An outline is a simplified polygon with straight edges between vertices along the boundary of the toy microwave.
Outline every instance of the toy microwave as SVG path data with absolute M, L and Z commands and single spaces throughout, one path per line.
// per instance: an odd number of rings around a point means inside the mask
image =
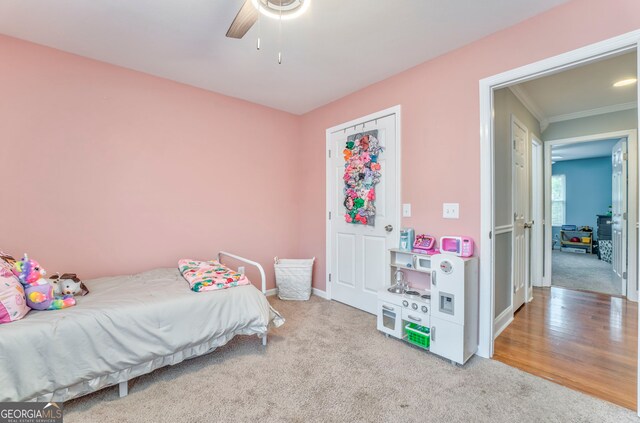
M 474 245 L 473 240 L 469 237 L 445 236 L 440 238 L 440 249 L 442 253 L 447 253 L 454 254 L 461 257 L 472 257 L 474 250 Z

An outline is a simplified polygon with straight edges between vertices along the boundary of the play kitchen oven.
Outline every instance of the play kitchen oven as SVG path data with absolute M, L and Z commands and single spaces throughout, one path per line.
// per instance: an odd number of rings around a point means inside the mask
M 387 335 L 404 340 L 459 364 L 463 364 L 477 351 L 478 337 L 478 262 L 476 257 L 464 258 L 448 254 L 439 254 L 430 257 L 431 267 L 431 282 L 429 290 L 409 288 L 400 292 L 392 287 L 378 291 L 377 315 L 377 329 Z

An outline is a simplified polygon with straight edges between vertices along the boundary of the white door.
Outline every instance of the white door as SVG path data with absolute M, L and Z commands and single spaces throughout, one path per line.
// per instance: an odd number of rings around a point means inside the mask
M 612 153 L 612 242 L 613 246 L 612 257 L 612 268 L 622 288 L 622 294 L 626 296 L 627 260 L 627 144 L 626 140 L 622 140 L 614 146 Z
M 329 278 L 331 298 L 373 314 L 376 314 L 377 291 L 390 284 L 388 266 L 388 248 L 397 247 L 399 237 L 398 172 L 397 162 L 396 113 L 385 114 L 375 119 L 367 117 L 365 122 L 352 124 L 346 128 L 341 127 L 329 134 L 330 150 L 329 168 L 332 182 L 328 196 L 330 200 L 330 255 Z M 375 158 L 365 156 L 363 149 L 349 149 L 347 143 L 360 143 L 367 135 L 368 148 L 377 141 L 383 149 Z M 347 186 L 354 178 L 344 179 L 347 168 L 350 164 L 351 174 L 354 166 L 358 168 L 356 186 Z M 375 217 L 365 216 L 366 222 L 356 210 L 368 209 L 369 205 L 375 206 Z M 353 152 L 346 154 L 357 155 L 361 158 L 352 163 L 345 155 L 345 150 Z M 357 197 L 347 200 L 349 187 L 356 191 Z M 360 167 L 359 161 L 376 160 L 376 167 L 369 162 Z M 376 183 L 367 178 L 380 179 Z
M 529 202 L 528 145 L 528 129 L 514 117 L 512 117 L 511 133 L 512 143 L 512 164 L 513 173 L 512 186 L 514 221 L 512 259 L 513 301 L 513 312 L 524 304 L 528 285 L 529 271 L 529 253 L 528 236 L 526 228 L 529 211 Z

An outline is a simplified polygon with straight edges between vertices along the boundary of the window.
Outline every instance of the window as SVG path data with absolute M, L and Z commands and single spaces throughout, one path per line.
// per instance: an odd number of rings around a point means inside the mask
M 552 175 L 551 186 L 551 198 L 552 226 L 561 226 L 565 224 L 566 212 L 566 193 L 565 174 L 559 175 Z

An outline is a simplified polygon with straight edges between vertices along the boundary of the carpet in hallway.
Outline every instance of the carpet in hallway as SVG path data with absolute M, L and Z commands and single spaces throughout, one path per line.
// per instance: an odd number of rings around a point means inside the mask
M 593 291 L 613 295 L 621 295 L 621 286 L 615 279 L 611 264 L 598 260 L 597 255 L 565 252 L 554 250 L 552 254 L 552 285 L 566 288 Z

